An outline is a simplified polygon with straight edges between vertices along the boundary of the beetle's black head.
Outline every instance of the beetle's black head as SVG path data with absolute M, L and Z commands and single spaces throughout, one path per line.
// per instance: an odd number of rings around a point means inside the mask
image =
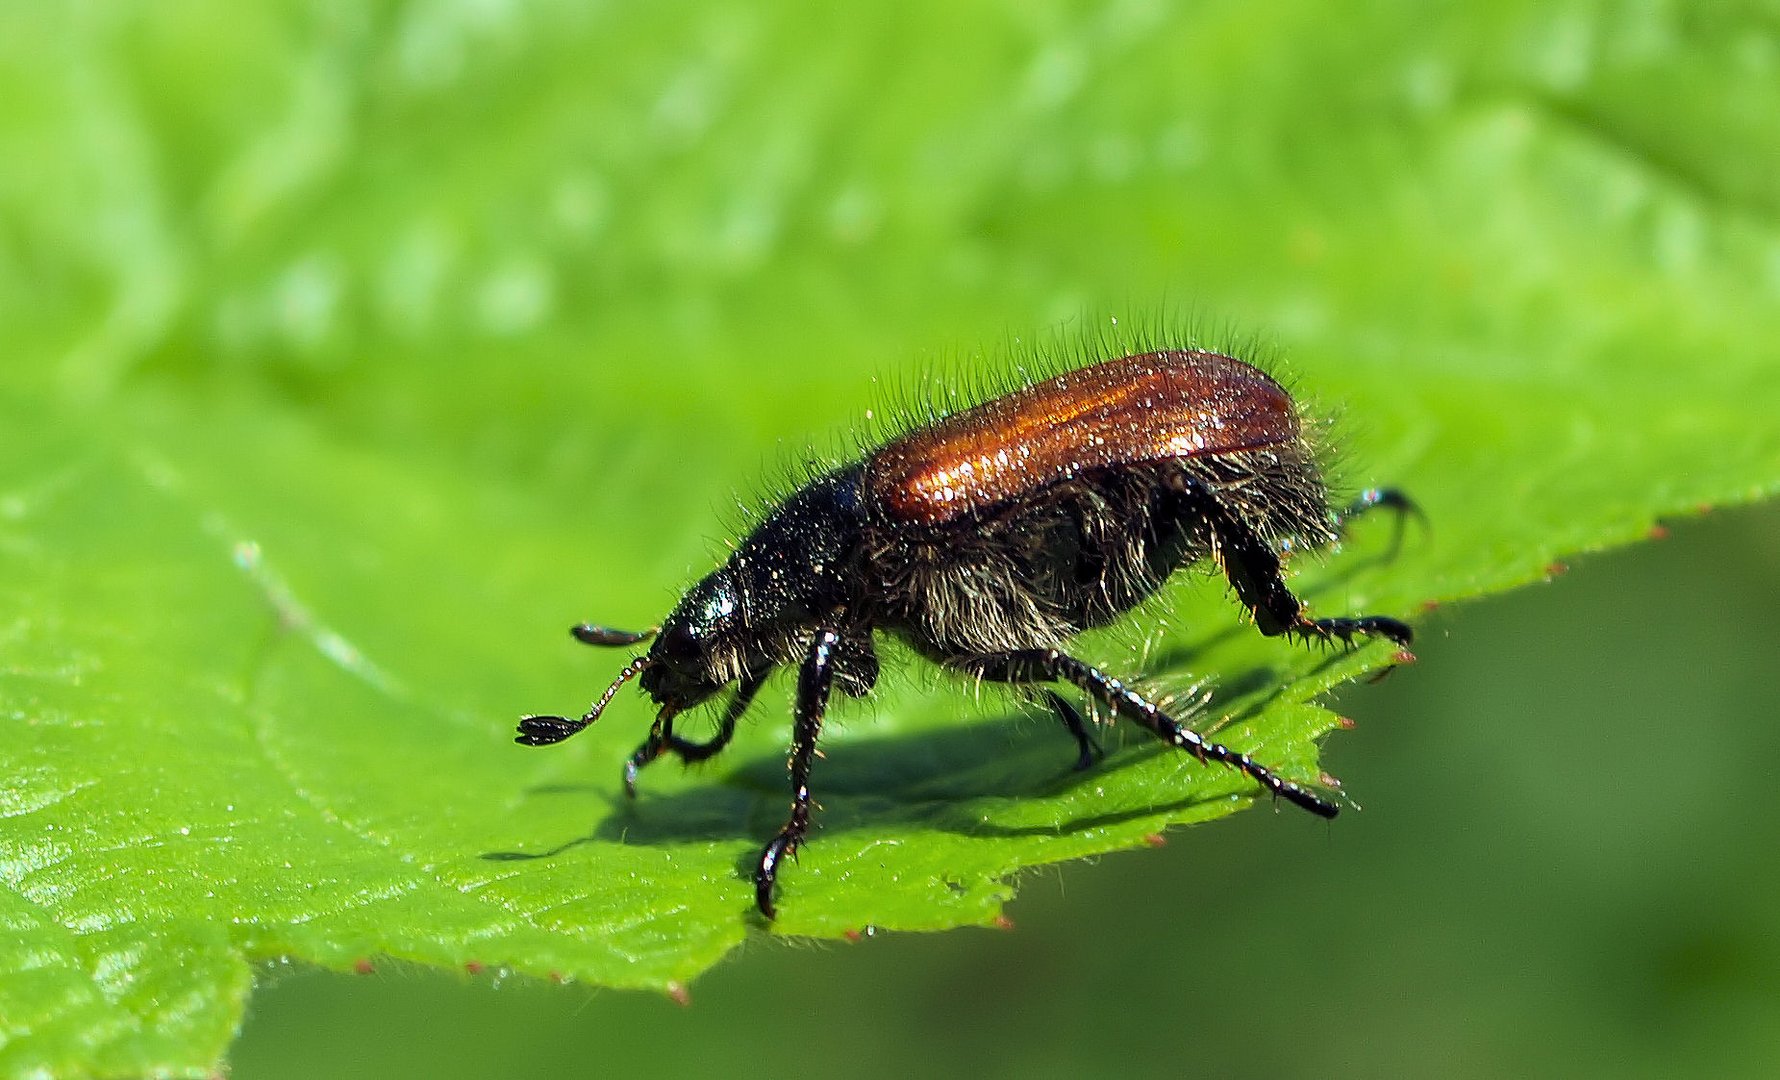
M 739 594 L 731 573 L 722 568 L 704 578 L 684 595 L 663 625 L 646 658 L 639 684 L 659 705 L 678 711 L 697 706 L 738 678 L 745 630 L 741 615 Z

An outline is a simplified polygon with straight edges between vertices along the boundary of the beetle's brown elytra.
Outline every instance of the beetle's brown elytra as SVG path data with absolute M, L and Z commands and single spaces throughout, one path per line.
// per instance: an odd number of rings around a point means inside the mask
M 1254 367 L 1220 354 L 1198 351 L 1166 351 L 1129 356 L 1051 378 L 953 415 L 888 443 L 872 455 L 868 473 L 869 491 L 890 511 L 912 521 L 932 523 L 1016 498 L 1086 470 L 1248 450 L 1298 441 L 1299 422 L 1289 397 L 1277 383 Z

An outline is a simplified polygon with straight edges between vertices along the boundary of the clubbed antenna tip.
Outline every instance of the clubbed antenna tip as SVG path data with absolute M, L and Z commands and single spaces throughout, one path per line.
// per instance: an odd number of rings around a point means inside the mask
M 635 659 L 627 665 L 585 715 L 578 719 L 552 715 L 529 715 L 521 718 L 517 730 L 516 742 L 522 745 L 533 746 L 551 745 L 565 740 L 595 722 L 623 685 L 650 665 L 647 655 Z

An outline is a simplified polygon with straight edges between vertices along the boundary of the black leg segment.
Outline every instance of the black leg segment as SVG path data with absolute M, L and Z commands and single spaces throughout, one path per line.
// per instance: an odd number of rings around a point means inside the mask
M 1205 499 L 1205 512 L 1217 541 L 1217 555 L 1239 599 L 1253 614 L 1258 628 L 1267 636 L 1285 634 L 1322 641 L 1338 640 L 1349 645 L 1356 635 L 1381 636 L 1405 647 L 1412 642 L 1414 632 L 1407 624 L 1387 616 L 1342 617 L 1313 620 L 1304 617 L 1304 606 L 1286 584 L 1279 555 L 1236 517 L 1222 511 L 1214 500 Z
M 826 705 L 832 691 L 841 636 L 832 630 L 823 629 L 816 633 L 799 673 L 792 747 L 789 763 L 793 795 L 790 817 L 780 831 L 762 850 L 755 877 L 756 899 L 760 912 L 771 920 L 777 913 L 772 899 L 779 868 L 786 855 L 795 856 L 808 831 L 812 804 L 809 780 Z
M 635 798 L 639 771 L 668 751 L 675 754 L 688 764 L 704 761 L 722 751 L 733 737 L 738 720 L 747 710 L 771 671 L 770 667 L 743 678 L 726 709 L 716 735 L 707 742 L 695 742 L 676 735 L 672 729 L 673 714 L 664 711 L 652 725 L 648 737 L 625 763 L 623 776 L 626 795 Z
M 1086 771 L 1098 760 L 1104 758 L 1104 751 L 1093 739 L 1085 719 L 1075 706 L 1052 690 L 1047 689 L 1041 692 L 1042 698 L 1076 742 L 1078 749 L 1078 758 L 1074 768 L 1078 771 Z M 1020 671 L 1011 672 L 988 657 L 975 656 L 952 662 L 983 682 L 1024 683 L 1034 681 Z
M 972 672 L 993 672 L 982 677 L 1005 682 L 1037 682 L 1064 681 L 1076 685 L 1122 716 L 1126 715 L 1172 746 L 1187 751 L 1203 761 L 1215 761 L 1243 772 L 1276 796 L 1325 818 L 1335 818 L 1340 808 L 1301 785 L 1281 778 L 1248 756 L 1211 741 L 1177 722 L 1141 694 L 1083 661 L 1053 649 L 1036 649 L 978 656 L 959 661 L 959 665 Z
M 1074 767 L 1078 771 L 1084 771 L 1092 767 L 1096 761 L 1104 758 L 1104 751 L 1094 740 L 1080 711 L 1071 703 L 1053 691 L 1047 689 L 1042 693 L 1046 702 L 1076 741 L 1078 748 L 1078 759 Z
M 1373 511 L 1381 509 L 1390 511 L 1394 516 L 1391 542 L 1385 557 L 1393 558 L 1400 549 L 1407 521 L 1413 517 L 1425 530 L 1428 518 L 1419 505 L 1401 489 L 1387 488 L 1370 488 L 1360 493 L 1341 514 L 1341 524 L 1344 531 L 1347 524 Z

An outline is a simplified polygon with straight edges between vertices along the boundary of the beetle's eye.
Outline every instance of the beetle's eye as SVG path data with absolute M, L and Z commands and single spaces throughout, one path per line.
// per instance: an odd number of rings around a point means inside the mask
M 697 635 L 684 623 L 672 625 L 665 629 L 658 639 L 654 650 L 670 663 L 682 663 L 698 659 L 701 653 L 700 643 Z

